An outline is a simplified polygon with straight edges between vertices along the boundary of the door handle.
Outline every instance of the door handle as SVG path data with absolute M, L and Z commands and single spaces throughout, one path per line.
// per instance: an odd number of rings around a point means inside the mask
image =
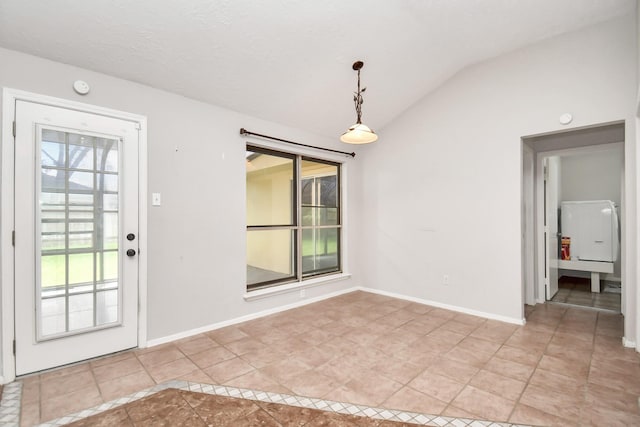
M 130 257 L 131 257 L 135 256 L 136 252 L 134 249 L 129 249 L 126 251 L 126 255 Z

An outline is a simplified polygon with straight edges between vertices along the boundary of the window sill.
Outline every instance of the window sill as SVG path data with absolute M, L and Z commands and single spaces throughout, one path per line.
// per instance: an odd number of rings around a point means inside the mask
M 348 273 L 340 273 L 333 275 L 320 277 L 313 279 L 306 280 L 302 282 L 298 282 L 251 291 L 245 293 L 243 297 L 245 301 L 251 301 L 274 296 L 282 294 L 289 293 L 304 289 L 326 284 L 349 279 L 352 275 Z

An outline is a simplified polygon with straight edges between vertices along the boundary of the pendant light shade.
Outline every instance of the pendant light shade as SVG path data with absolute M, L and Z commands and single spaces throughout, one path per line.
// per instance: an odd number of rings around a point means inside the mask
M 349 128 L 339 139 L 343 142 L 353 144 L 364 144 L 374 142 L 378 139 L 378 136 L 367 126 L 361 123 L 356 123 Z
M 361 122 L 363 98 L 362 94 L 367 88 L 360 88 L 360 71 L 364 64 L 362 61 L 357 61 L 353 64 L 352 69 L 357 71 L 357 92 L 354 92 L 354 102 L 356 111 L 357 119 L 356 123 L 349 128 L 340 138 L 341 141 L 345 143 L 356 144 L 364 144 L 376 141 L 379 137 L 370 128 Z

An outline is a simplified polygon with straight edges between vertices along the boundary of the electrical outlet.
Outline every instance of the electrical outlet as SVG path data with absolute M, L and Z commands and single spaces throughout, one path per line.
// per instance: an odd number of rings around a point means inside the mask
M 306 291 L 305 289 L 301 289 L 300 292 L 300 298 L 305 298 L 306 296 Z
M 445 274 L 444 276 L 443 274 L 443 284 L 444 286 L 448 286 L 449 284 L 449 275 Z

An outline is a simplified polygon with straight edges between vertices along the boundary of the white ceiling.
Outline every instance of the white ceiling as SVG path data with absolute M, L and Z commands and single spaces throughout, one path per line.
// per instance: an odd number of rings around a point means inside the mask
M 356 120 L 351 96 L 356 84 L 356 74 L 350 67 L 355 60 L 363 60 L 362 83 L 368 88 L 363 107 L 363 121 L 377 131 L 406 109 L 464 67 L 555 35 L 631 13 L 636 9 L 634 0 L 277 0 L 0 0 L 0 46 L 32 54 L 134 81 L 322 135 L 336 137 Z

